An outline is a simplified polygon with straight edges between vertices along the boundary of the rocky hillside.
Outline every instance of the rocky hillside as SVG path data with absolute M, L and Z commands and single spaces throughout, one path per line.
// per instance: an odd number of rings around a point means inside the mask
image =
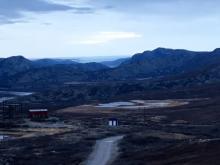
M 103 64 L 111 68 L 115 68 L 119 66 L 126 61 L 130 59 L 131 58 L 121 58 L 116 60 L 110 61 L 106 61 L 100 62 Z
M 13 56 L 8 58 L 2 59 L 0 61 L 0 77 L 7 76 L 11 76 L 17 73 L 25 71 L 29 69 L 31 69 L 32 66 L 32 62 L 30 60 L 23 58 L 25 57 L 19 56 Z
M 61 64 L 75 64 L 77 63 L 71 60 L 70 60 L 66 59 L 68 60 L 62 59 L 45 59 L 47 58 L 44 59 L 34 60 L 33 63 L 34 66 L 38 68 L 40 67 L 44 67 L 56 65 Z
M 0 87 L 16 87 L 27 89 L 41 89 L 64 84 L 70 82 L 107 81 L 135 81 L 144 79 L 146 80 L 151 79 L 160 79 L 164 81 L 166 87 L 170 84 L 176 84 L 180 86 L 201 84 L 206 83 L 213 83 L 220 82 L 220 49 L 217 49 L 211 52 L 197 52 L 178 49 L 179 50 L 160 48 L 151 51 L 147 51 L 135 55 L 131 58 L 125 60 L 122 64 L 115 68 L 111 68 L 99 63 L 89 63 L 83 64 L 74 62 L 70 60 L 58 61 L 47 59 L 36 61 L 31 61 L 19 56 L 0 60 L 0 76 L 1 78 Z
M 67 60 L 63 61 L 59 61 L 50 59 L 46 59 L 34 61 L 31 61 L 21 56 L 15 56 L 8 58 L 2 59 L 0 62 L 0 87 L 9 88 L 23 88 L 25 89 L 46 88 L 49 86 L 58 85 L 62 84 L 66 82 L 77 81 L 84 81 L 89 79 L 89 72 L 94 72 L 96 71 L 108 69 L 108 67 L 102 64 L 96 63 L 87 63 L 83 64 L 69 61 Z
M 178 50 L 159 48 L 152 51 L 148 51 L 135 55 L 130 59 L 126 61 L 116 68 L 107 73 L 111 77 L 115 78 L 119 77 L 123 79 L 145 78 L 154 77 L 159 77 L 164 76 L 177 75 L 196 71 L 200 71 L 208 67 L 219 63 L 220 59 L 220 52 L 218 48 L 212 52 L 196 52 L 184 50 Z

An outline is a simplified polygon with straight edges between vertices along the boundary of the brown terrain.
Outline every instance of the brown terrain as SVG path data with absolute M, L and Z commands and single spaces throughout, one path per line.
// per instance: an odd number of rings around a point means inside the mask
M 9 136 L 8 138 L 2 141 L 0 145 L 0 164 L 26 164 L 30 165 L 45 164 L 61 164 L 65 165 L 72 164 L 76 165 L 81 164 L 86 161 L 95 144 L 96 140 L 118 135 L 125 135 L 119 144 L 119 155 L 112 164 L 119 165 L 172 164 L 218 164 L 219 160 L 220 137 L 219 122 L 220 117 L 219 106 L 219 98 L 210 99 L 174 100 L 169 100 L 170 103 L 164 107 L 128 109 L 121 107 L 101 108 L 96 105 L 85 105 L 60 109 L 50 113 L 50 117 L 47 121 L 35 122 L 26 119 L 12 122 L 10 127 L 1 127 L 0 134 Z M 118 118 L 119 122 L 119 127 L 109 127 L 107 123 L 110 117 Z M 138 104 L 143 107 L 143 100 Z

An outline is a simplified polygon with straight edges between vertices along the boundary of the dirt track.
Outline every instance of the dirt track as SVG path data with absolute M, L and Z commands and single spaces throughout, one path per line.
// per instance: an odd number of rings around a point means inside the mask
M 122 136 L 114 136 L 116 137 L 111 137 L 107 138 L 97 141 L 97 142 L 95 146 L 94 150 L 90 156 L 86 164 L 87 165 L 106 165 L 115 158 L 116 155 L 117 157 L 117 145 L 118 141 L 122 139 L 124 137 Z

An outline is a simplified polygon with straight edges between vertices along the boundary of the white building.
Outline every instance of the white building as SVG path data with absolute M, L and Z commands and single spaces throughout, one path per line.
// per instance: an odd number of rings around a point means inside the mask
M 112 127 L 114 127 L 118 126 L 118 119 L 114 118 L 110 118 L 108 122 L 108 125 Z

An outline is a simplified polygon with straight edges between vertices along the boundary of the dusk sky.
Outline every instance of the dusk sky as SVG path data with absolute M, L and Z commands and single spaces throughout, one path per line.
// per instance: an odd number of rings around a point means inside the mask
M 180 48 L 192 50 L 212 50 L 220 46 L 220 1 L 216 0 L 0 0 L 0 57 L 6 57 L 16 55 L 23 55 L 28 58 L 63 57 L 114 56 L 132 55 L 132 54 L 146 50 L 151 50 L 159 47 L 176 48 Z

